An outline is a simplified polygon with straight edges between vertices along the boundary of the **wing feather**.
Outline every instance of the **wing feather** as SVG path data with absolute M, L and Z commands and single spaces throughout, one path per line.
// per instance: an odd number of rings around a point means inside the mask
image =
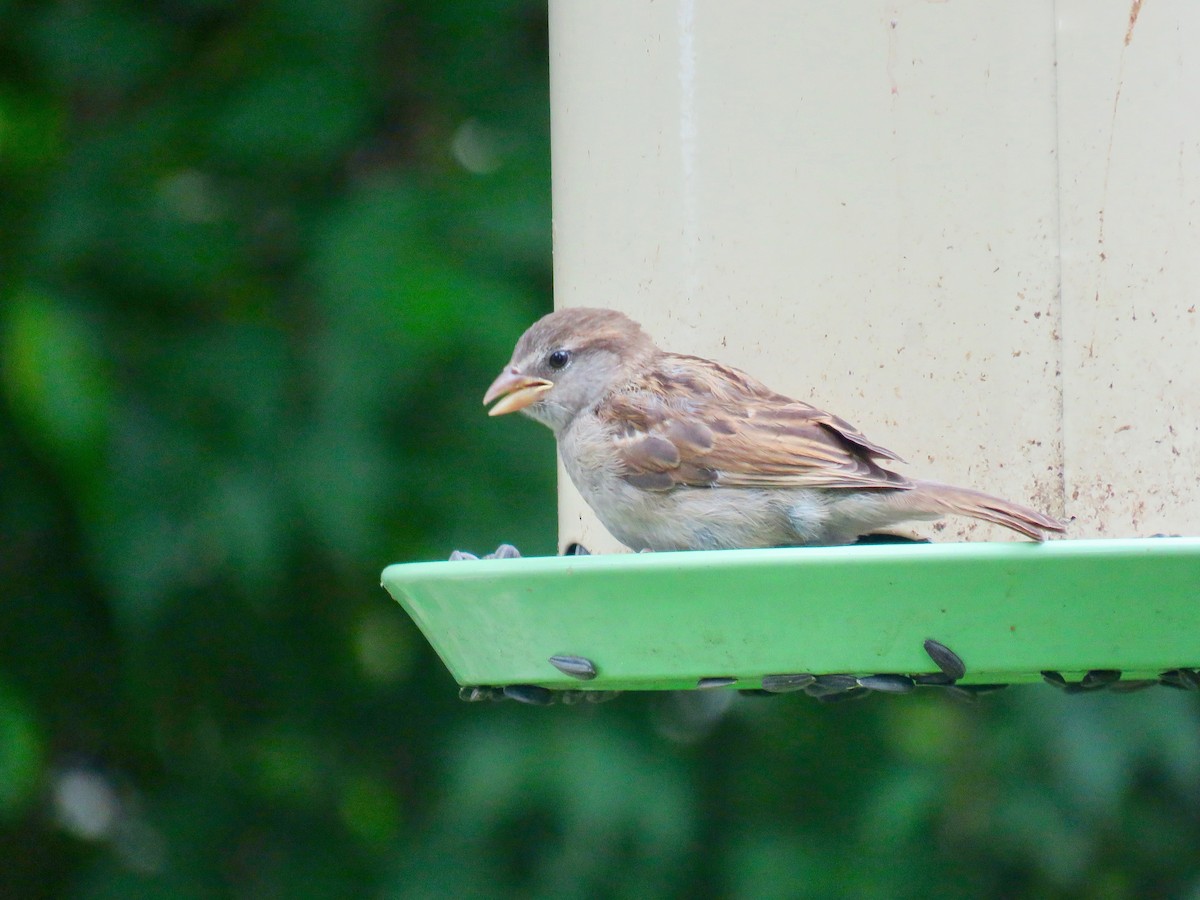
M 681 486 L 766 488 L 783 487 L 835 489 L 905 489 L 913 486 L 906 478 L 879 465 L 879 460 L 900 460 L 894 453 L 866 438 L 848 422 L 805 403 L 777 394 L 738 370 L 695 357 L 664 353 L 650 371 L 611 396 L 596 412 L 609 427 L 627 482 L 648 490 L 670 490 Z

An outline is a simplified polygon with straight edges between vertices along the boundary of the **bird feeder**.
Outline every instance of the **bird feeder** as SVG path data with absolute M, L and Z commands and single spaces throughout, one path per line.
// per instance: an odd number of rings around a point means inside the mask
M 968 661 L 968 681 L 1030 681 L 1042 670 L 1117 670 L 1147 677 L 1200 665 L 1200 539 L 1157 537 L 1200 533 L 1200 381 L 1193 361 L 1200 343 L 1200 57 L 1200 7 L 1184 0 L 1009 0 L 968 4 L 921 2 L 802 4 L 789 0 L 578 3 L 550 0 L 555 292 L 557 306 L 605 306 L 628 312 L 666 349 L 720 359 L 786 394 L 835 412 L 909 461 L 903 472 L 1009 497 L 1071 520 L 1067 541 L 1017 543 L 996 527 L 962 519 L 916 530 L 933 545 L 609 556 L 621 551 L 560 472 L 560 547 L 584 544 L 594 557 L 392 566 L 383 581 L 417 621 L 460 683 L 601 689 L 694 687 L 705 678 L 756 687 L 769 672 L 919 672 L 930 668 L 921 640 L 936 636 Z M 596 677 L 581 685 L 546 661 L 556 653 L 595 661 Z

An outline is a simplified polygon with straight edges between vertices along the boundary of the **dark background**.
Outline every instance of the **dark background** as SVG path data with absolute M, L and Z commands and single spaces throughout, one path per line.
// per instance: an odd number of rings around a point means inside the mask
M 554 553 L 553 442 L 546 430 L 520 419 L 488 420 L 479 401 L 520 331 L 551 304 L 546 19 L 541 3 L 346 0 L 0 3 L 0 897 L 26 898 L 593 896 L 1200 897 L 1200 702 L 1164 688 L 1134 695 L 1069 697 L 1042 686 L 1019 687 L 971 706 L 931 693 L 826 707 L 800 697 L 626 696 L 604 706 L 538 708 L 458 702 L 452 680 L 407 617 L 377 586 L 383 566 L 513 541 L 528 554 Z

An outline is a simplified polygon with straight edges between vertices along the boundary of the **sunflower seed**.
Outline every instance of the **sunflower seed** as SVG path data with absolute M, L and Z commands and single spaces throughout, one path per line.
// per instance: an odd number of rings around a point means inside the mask
M 547 706 L 553 704 L 555 700 L 554 693 L 548 689 L 539 686 L 526 684 L 516 684 L 503 687 L 504 696 L 525 704 L 541 706 Z
M 856 676 L 845 674 L 825 674 L 816 676 L 814 686 L 819 686 L 825 688 L 832 688 L 836 690 L 843 690 L 858 687 L 858 680 Z
M 898 694 L 911 692 L 915 687 L 914 679 L 908 676 L 899 674 L 876 674 L 862 677 L 857 680 L 860 687 L 867 689 L 881 692 Z
M 935 674 L 919 674 L 912 676 L 914 683 L 919 686 L 948 686 L 954 684 L 954 679 L 943 673 L 937 673 Z
M 803 689 L 806 695 L 819 699 L 845 693 L 866 693 L 863 689 L 859 687 L 857 678 L 849 675 L 835 675 L 818 675 L 814 682 Z
M 460 700 L 467 702 L 478 702 L 488 700 L 492 698 L 493 688 L 487 686 L 477 685 L 461 686 L 458 693 Z
M 956 653 L 940 642 L 933 639 L 927 639 L 922 643 L 927 654 L 943 673 L 953 680 L 958 681 L 966 675 L 966 668 L 964 662 Z
M 701 677 L 697 683 L 697 689 L 704 690 L 726 687 L 737 683 L 738 679 L 734 677 L 725 676 Z
M 814 675 L 807 673 L 796 673 L 794 674 L 777 674 L 764 676 L 761 680 L 762 689 L 772 693 L 786 693 L 801 690 L 816 681 Z
M 1195 691 L 1200 690 L 1200 678 L 1194 670 L 1181 668 L 1164 671 L 1160 677 L 1160 684 L 1188 691 Z
M 1081 683 L 1074 683 L 1068 682 L 1062 674 L 1056 671 L 1046 670 L 1041 672 L 1044 681 L 1049 684 L 1062 690 L 1068 694 L 1076 694 L 1095 689 L 1091 687 L 1086 687 Z
M 554 667 L 564 674 L 577 679 L 586 681 L 594 679 L 598 673 L 595 664 L 590 660 L 580 656 L 562 654 L 551 656 L 548 660 Z
M 1068 687 L 1068 683 L 1064 677 L 1059 672 L 1050 670 L 1043 670 L 1040 674 L 1046 683 L 1059 688 L 1064 688 Z
M 976 695 L 976 696 L 993 693 L 1007 689 L 1010 685 L 1006 683 L 987 683 L 983 684 L 956 685 L 957 689 L 963 691 Z
M 508 544 L 500 544 L 495 551 L 486 555 L 483 559 L 512 559 L 521 557 L 520 553 L 515 546 Z
M 449 557 L 450 562 L 458 561 L 477 560 L 477 556 L 467 551 L 453 550 Z
M 1178 670 L 1180 680 L 1191 690 L 1200 690 L 1200 670 L 1182 668 Z
M 1081 687 L 1088 690 L 1100 689 L 1119 681 L 1122 673 L 1118 670 L 1090 670 L 1083 677 L 1080 682 Z

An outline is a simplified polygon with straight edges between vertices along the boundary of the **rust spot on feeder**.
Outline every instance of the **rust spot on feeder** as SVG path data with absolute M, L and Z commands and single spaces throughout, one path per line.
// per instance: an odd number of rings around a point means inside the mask
M 1135 26 L 1144 0 L 1133 0 L 1129 15 L 1128 27 L 1124 39 L 1124 45 L 1129 46 L 1131 42 Z

